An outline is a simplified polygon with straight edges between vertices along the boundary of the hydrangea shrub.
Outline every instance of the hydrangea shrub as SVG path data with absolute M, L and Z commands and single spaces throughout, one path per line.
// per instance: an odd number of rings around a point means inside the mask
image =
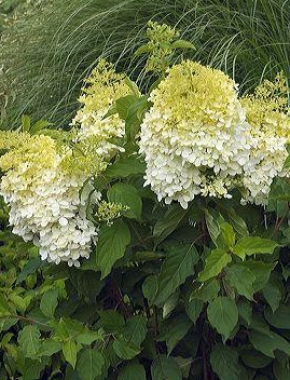
M 170 65 L 176 49 L 194 48 L 184 40 L 178 40 L 178 33 L 167 26 L 150 23 L 148 34 L 150 41 L 136 53 L 150 53 L 146 68 L 157 77 L 148 94 L 142 94 L 135 83 L 102 59 L 84 85 L 79 110 L 72 121 L 70 131 L 55 131 L 42 121 L 31 126 L 26 116 L 19 131 L 0 132 L 1 192 L 3 203 L 0 255 L 1 259 L 0 326 L 1 350 L 0 378 L 33 379 L 119 380 L 244 380 L 287 379 L 289 375 L 290 337 L 288 288 L 289 268 L 289 160 L 288 156 L 289 122 L 288 89 L 282 74 L 278 74 L 275 82 L 264 81 L 251 96 L 239 97 L 237 84 L 221 71 L 187 60 Z

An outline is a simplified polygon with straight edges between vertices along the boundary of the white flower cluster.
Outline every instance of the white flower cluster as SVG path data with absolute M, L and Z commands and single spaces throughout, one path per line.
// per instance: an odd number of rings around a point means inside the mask
M 245 200 L 259 204 L 264 203 L 274 177 L 280 174 L 287 155 L 285 137 L 269 138 L 269 133 L 258 131 L 262 123 L 255 128 L 248 121 L 248 108 L 241 105 L 234 82 L 219 70 L 215 70 L 191 61 L 185 61 L 168 69 L 168 75 L 152 93 L 150 99 L 153 105 L 147 113 L 141 126 L 140 141 L 140 152 L 144 155 L 146 164 L 145 185 L 150 184 L 159 200 L 164 199 L 167 204 L 175 200 L 179 202 L 183 208 L 187 208 L 189 203 L 196 195 L 231 198 L 230 191 L 237 186 L 245 186 L 248 195 Z
M 64 158 L 55 151 L 54 142 L 49 136 L 37 136 L 37 138 L 32 138 L 29 145 L 30 153 L 30 160 L 25 162 L 25 154 L 22 158 L 23 162 L 18 161 L 14 152 L 14 164 L 2 179 L 1 186 L 1 194 L 11 209 L 9 219 L 10 223 L 13 227 L 13 233 L 19 235 L 26 241 L 31 241 L 38 246 L 41 258 L 57 264 L 65 260 L 69 266 L 80 266 L 80 257 L 89 258 L 92 240 L 97 234 L 97 230 L 93 223 L 86 218 L 86 204 L 89 194 L 92 189 L 88 183 L 80 196 L 80 192 L 86 180 L 86 176 L 70 175 L 62 169 L 62 162 Z M 3 156 L 1 163 L 4 164 L 8 157 Z M 49 154 L 49 159 L 44 161 L 43 156 Z M 9 158 L 13 158 L 13 151 Z M 99 193 L 93 195 L 99 197 Z

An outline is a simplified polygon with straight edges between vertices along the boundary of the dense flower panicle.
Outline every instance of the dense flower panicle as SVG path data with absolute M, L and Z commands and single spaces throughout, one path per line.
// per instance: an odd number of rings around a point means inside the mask
M 230 197 L 229 191 L 241 180 L 237 176 L 242 175 L 244 168 L 253 165 L 249 160 L 249 151 L 251 147 L 251 137 L 249 133 L 250 126 L 245 120 L 245 114 L 238 100 L 236 87 L 233 81 L 219 70 L 212 69 L 191 61 L 185 61 L 168 69 L 168 75 L 151 94 L 152 107 L 146 115 L 141 126 L 140 141 L 140 152 L 144 154 L 147 166 L 145 178 L 145 184 L 149 184 L 160 200 L 164 197 L 166 204 L 176 200 L 185 208 L 192 199 L 198 194 L 205 196 Z
M 288 90 L 285 79 L 282 74 L 278 74 L 274 82 L 265 81 L 256 90 L 254 95 L 246 96 L 240 100 L 247 113 L 247 121 L 249 122 L 251 135 L 256 142 L 252 147 L 250 153 L 250 158 L 256 165 L 247 169 L 244 175 L 243 184 L 247 192 L 245 199 L 258 205 L 267 203 L 267 196 L 270 190 L 271 184 L 276 176 L 284 176 L 290 174 L 283 170 L 284 163 L 288 155 L 287 148 L 290 137 L 290 114 L 288 106 Z
M 9 217 L 10 223 L 13 227 L 13 232 L 22 237 L 26 241 L 32 241 L 39 246 L 41 258 L 53 262 L 67 261 L 69 265 L 79 266 L 79 257 L 89 257 L 92 240 L 97 234 L 97 230 L 92 222 L 86 218 L 86 206 L 91 189 L 88 182 L 80 197 L 80 191 L 87 180 L 87 174 L 81 174 L 77 166 L 74 173 L 73 168 L 63 164 L 72 153 L 71 149 L 63 147 L 62 152 L 58 151 L 56 142 L 48 136 L 38 135 L 40 136 L 32 136 L 0 158 L 0 169 L 6 173 L 1 180 L 1 194 L 11 209 Z M 100 198 L 99 193 L 94 196 Z
M 124 74 L 120 74 L 115 72 L 111 64 L 101 59 L 87 80 L 87 86 L 83 88 L 83 94 L 78 100 L 82 106 L 72 121 L 72 125 L 80 125 L 80 132 L 79 136 L 94 136 L 98 139 L 97 150 L 97 154 L 106 156 L 114 149 L 120 149 L 113 140 L 124 136 L 124 121 L 116 114 L 104 118 L 113 104 L 115 100 L 131 93 L 130 89 L 126 83 Z

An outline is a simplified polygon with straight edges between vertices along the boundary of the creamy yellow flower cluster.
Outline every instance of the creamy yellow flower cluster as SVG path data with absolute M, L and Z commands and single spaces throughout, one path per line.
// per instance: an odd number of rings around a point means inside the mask
M 177 200 L 185 209 L 196 195 L 231 198 L 230 191 L 237 186 L 245 187 L 247 191 L 246 200 L 259 204 L 265 204 L 270 187 L 274 177 L 283 173 L 282 168 L 287 155 L 286 144 L 289 134 L 289 115 L 285 110 L 273 105 L 269 100 L 273 98 L 273 91 L 265 97 L 258 93 L 253 97 L 238 99 L 237 87 L 233 81 L 221 71 L 207 67 L 191 61 L 184 61 L 168 70 L 167 76 L 151 94 L 150 99 L 153 105 L 147 113 L 141 126 L 140 141 L 140 151 L 144 156 L 147 165 L 145 179 L 145 185 L 150 183 L 152 190 L 156 193 L 159 200 L 164 199 L 167 204 Z
M 87 216 L 88 202 L 97 203 L 100 199 L 100 193 L 94 190 L 89 179 L 97 175 L 106 168 L 112 156 L 116 150 L 120 149 L 113 140 L 124 135 L 124 123 L 115 114 L 102 121 L 102 118 L 108 111 L 114 100 L 127 93 L 123 76 L 114 73 L 112 67 L 101 61 L 88 81 L 89 85 L 85 90 L 86 95 L 80 99 L 83 105 L 72 124 L 80 124 L 80 128 L 73 129 L 69 132 L 54 131 L 32 136 L 28 133 L 8 132 L 0 132 L 0 149 L 8 150 L 0 159 L 0 170 L 5 173 L 2 177 L 0 191 L 6 203 L 10 205 L 10 214 L 9 218 L 14 233 L 39 246 L 41 258 L 57 264 L 64 260 L 68 265 L 80 266 L 79 258 L 89 258 L 92 242 L 97 238 L 98 230 L 94 224 Z

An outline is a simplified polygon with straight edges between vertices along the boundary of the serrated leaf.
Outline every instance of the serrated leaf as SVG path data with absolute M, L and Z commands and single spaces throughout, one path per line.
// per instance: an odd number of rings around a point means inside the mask
M 152 380 L 182 380 L 182 377 L 180 369 L 178 365 L 175 360 L 171 357 L 170 356 L 168 357 L 164 355 L 158 355 L 154 361 L 151 367 L 151 370 Z
M 134 362 L 128 364 L 120 370 L 120 372 L 118 376 L 118 380 L 137 380 L 135 379 L 142 380 L 146 380 L 146 373 L 144 367 L 140 364 L 136 362 Z
M 96 263 L 98 267 L 101 271 L 102 275 L 101 279 L 107 276 L 111 271 L 112 267 L 117 260 L 124 256 L 125 251 L 126 247 L 130 242 L 130 232 L 126 224 L 122 220 L 118 219 L 114 221 L 113 226 L 105 226 L 101 228 L 99 232 L 99 236 L 96 253 Z
M 218 376 L 220 380 L 239 380 L 239 373 L 238 354 L 235 350 L 227 346 L 220 344 L 216 344 L 211 352 L 210 357 L 210 362 L 213 370 Z
M 135 187 L 129 184 L 123 183 L 117 183 L 108 190 L 107 194 L 109 202 L 114 203 L 118 203 L 128 207 L 129 209 L 123 213 L 126 217 L 130 218 L 134 218 L 140 221 L 142 210 L 142 201 L 140 196 L 138 192 Z
M 276 242 L 269 239 L 265 239 L 260 237 L 249 236 L 247 237 L 241 238 L 237 243 L 233 249 L 233 253 L 240 257 L 243 261 L 244 260 L 246 256 L 250 256 L 256 254 L 271 254 L 274 252 L 275 248 L 279 247 L 280 245 L 276 243 Z
M 49 289 L 48 291 L 43 294 L 40 304 L 40 309 L 45 316 L 52 319 L 54 318 L 54 313 L 58 303 L 58 289 L 52 288 L 54 289 Z
M 232 332 L 237 324 L 238 320 L 238 309 L 235 302 L 231 299 L 227 297 L 218 297 L 209 304 L 207 311 L 208 319 L 211 325 L 223 336 L 225 340 L 229 338 Z
M 131 105 L 138 100 L 138 97 L 135 95 L 127 95 L 123 97 L 117 99 L 115 103 L 115 106 L 118 112 L 121 119 L 124 120 L 125 120 L 128 114 L 128 110 Z
M 135 345 L 133 343 L 129 342 L 122 338 L 118 338 L 120 339 L 116 339 L 113 343 L 113 348 L 117 356 L 122 359 L 126 360 L 130 360 L 140 353 L 140 349 Z
M 64 342 L 63 347 L 62 345 L 62 350 L 65 360 L 74 368 L 75 368 L 77 357 L 78 352 L 82 349 L 82 346 L 78 343 L 75 342 L 71 340 Z
M 185 216 L 187 212 L 188 211 L 183 209 L 177 204 L 172 204 L 168 209 L 168 210 L 165 214 L 163 219 L 156 222 L 153 232 L 153 236 L 155 239 L 156 246 L 157 245 L 159 244 L 167 237 L 177 228 L 181 221 Z
M 40 332 L 39 328 L 35 325 L 28 325 L 30 326 L 25 326 L 19 333 L 18 338 L 18 342 L 21 350 L 25 356 L 29 358 L 33 358 L 37 357 L 39 351 L 41 346 L 40 336 Z
M 75 340 L 79 343 L 85 345 L 89 345 L 96 341 L 97 340 L 103 340 L 103 336 L 97 331 L 88 330 L 76 336 Z
M 45 365 L 45 363 L 41 363 L 37 361 L 34 361 L 27 359 L 25 361 L 25 367 L 23 370 L 23 377 L 20 378 L 23 380 L 39 380 L 41 375 L 41 371 L 44 369 Z
M 102 373 L 103 368 L 105 364 L 105 360 L 101 352 L 98 351 L 93 349 L 87 349 L 83 351 L 82 351 L 79 357 L 77 365 L 77 369 L 80 376 L 82 380 L 95 380 L 97 376 L 101 375 Z
M 199 258 L 197 251 L 193 245 L 187 245 L 185 246 L 180 246 L 172 247 L 168 253 L 162 265 L 161 270 L 157 278 L 158 286 L 158 291 L 156 297 L 154 301 L 156 305 L 163 305 L 168 298 L 180 285 L 184 283 L 187 277 L 194 273 L 194 266 L 197 262 Z
M 232 257 L 228 253 L 224 251 L 219 249 L 216 249 L 212 251 L 206 259 L 205 267 L 203 271 L 199 273 L 198 277 L 198 281 L 203 282 L 204 282 L 220 274 L 225 267 L 232 261 Z
M 238 263 L 230 266 L 226 268 L 226 278 L 232 286 L 236 289 L 238 294 L 244 296 L 250 300 L 254 299 L 253 298 L 254 290 L 253 285 L 256 279 L 252 271 L 248 268 Z
M 279 335 L 273 332 L 274 331 L 269 331 L 266 333 L 261 332 L 252 330 L 249 335 L 250 341 L 255 349 L 264 354 L 272 358 L 275 358 L 274 351 L 278 349 L 283 352 L 290 356 L 290 346 L 289 342 Z

